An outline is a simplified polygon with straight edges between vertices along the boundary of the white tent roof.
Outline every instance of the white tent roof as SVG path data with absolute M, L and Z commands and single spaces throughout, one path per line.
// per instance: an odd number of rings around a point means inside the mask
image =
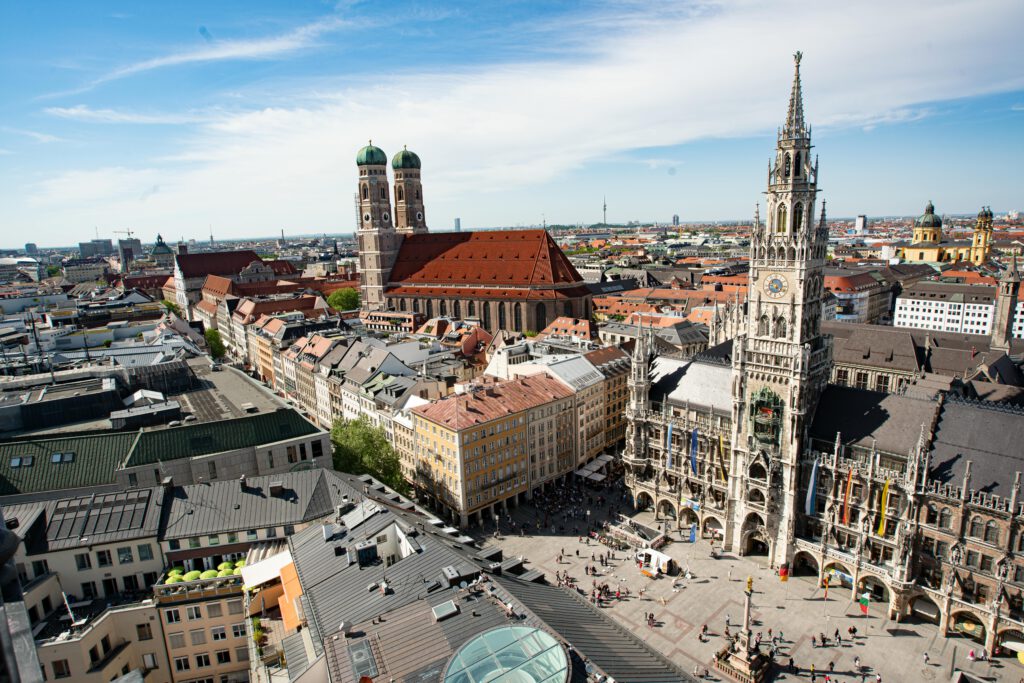
M 247 564 L 242 569 L 242 575 L 244 586 L 250 588 L 258 586 L 280 577 L 280 570 L 293 561 L 290 552 L 285 545 L 281 552 L 271 555 L 260 561 L 253 564 Z

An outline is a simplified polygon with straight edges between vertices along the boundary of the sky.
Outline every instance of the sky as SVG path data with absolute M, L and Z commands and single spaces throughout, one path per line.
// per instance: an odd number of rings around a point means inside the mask
M 423 2 L 240 1 L 155 3 L 54 1 L 0 4 L 0 247 L 65 245 L 130 229 L 145 242 L 162 232 L 166 239 L 351 232 L 355 223 L 356 152 L 371 139 L 390 156 L 406 146 L 421 156 L 427 223 L 444 231 L 460 216 L 463 228 L 598 222 L 606 200 L 609 222 L 747 219 L 761 198 L 777 129 L 784 117 L 793 73 L 792 53 L 800 49 L 806 114 L 820 160 L 820 186 L 831 216 L 918 214 L 931 199 L 940 213 L 971 213 L 988 204 L 997 212 L 1024 208 L 1024 40 L 1024 3 L 1014 0 L 791 1 L 721 0 L 667 3 L 620 0 L 588 3 L 519 0 Z

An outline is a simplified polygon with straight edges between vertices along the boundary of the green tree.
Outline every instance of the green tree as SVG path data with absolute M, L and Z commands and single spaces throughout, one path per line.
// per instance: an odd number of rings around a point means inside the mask
M 226 351 L 219 331 L 215 329 L 207 329 L 204 334 L 206 342 L 212 358 L 218 359 L 224 356 Z
M 382 428 L 374 425 L 364 416 L 354 420 L 337 419 L 331 430 L 331 438 L 334 446 L 333 461 L 335 469 L 354 474 L 370 474 L 393 489 L 404 494 L 408 493 L 408 486 L 402 475 L 399 457 Z
M 167 300 L 162 300 L 161 302 L 164 307 L 169 311 L 180 317 L 181 315 L 181 310 L 179 306 L 175 302 Z
M 357 309 L 360 304 L 360 298 L 358 289 L 354 288 L 346 288 L 336 290 L 330 294 L 327 300 L 328 304 L 334 309 L 340 311 L 347 311 Z
M 61 267 L 54 265 L 50 265 L 52 266 L 47 266 L 46 271 L 48 277 L 55 277 L 61 274 Z

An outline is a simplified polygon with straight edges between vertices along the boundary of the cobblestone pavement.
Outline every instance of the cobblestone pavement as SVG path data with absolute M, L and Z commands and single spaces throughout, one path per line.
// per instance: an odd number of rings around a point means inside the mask
M 954 659 L 957 667 L 987 680 L 1016 683 L 1024 678 L 1024 667 L 1011 658 L 998 658 L 993 662 L 969 662 L 966 655 L 977 644 L 963 637 L 940 637 L 937 626 L 927 623 L 897 623 L 886 619 L 882 605 L 872 605 L 867 616 L 862 615 L 850 589 L 830 587 L 827 600 L 813 578 L 796 576 L 783 583 L 762 557 L 738 557 L 727 553 L 713 560 L 708 541 L 686 542 L 676 531 L 670 534 L 676 540 L 663 549 L 684 568 L 689 567 L 692 577 L 646 578 L 621 551 L 604 567 L 592 559 L 609 549 L 594 541 L 581 543 L 578 537 L 587 527 L 586 507 L 591 510 L 591 519 L 600 524 L 607 516 L 608 508 L 599 511 L 596 499 L 590 505 L 582 498 L 577 519 L 558 514 L 548 520 L 548 528 L 539 533 L 533 528 L 545 515 L 532 505 L 520 506 L 510 514 L 515 527 L 503 516 L 498 539 L 494 538 L 494 522 L 472 530 L 483 545 L 499 545 L 507 556 L 524 556 L 528 567 L 543 570 L 549 583 L 555 583 L 555 571 L 568 572 L 585 591 L 592 588 L 594 581 L 628 589 L 631 596 L 610 602 L 605 612 L 631 629 L 687 671 L 710 666 L 714 652 L 723 646 L 727 616 L 735 629 L 742 620 L 744 583 L 748 575 L 754 579 L 753 630 L 769 642 L 768 629 L 783 635 L 778 662 L 787 664 L 791 656 L 798 671 L 777 670 L 773 681 L 810 680 L 812 664 L 819 682 L 834 664 L 833 682 L 844 683 L 875 680 L 876 673 L 886 682 L 950 680 Z M 831 639 L 829 647 L 812 647 L 811 638 L 823 633 Z M 650 512 L 632 515 L 639 523 L 657 524 Z M 711 638 L 702 643 L 697 636 L 705 623 Z M 585 574 L 585 565 L 596 566 L 600 575 L 591 578 Z M 644 615 L 653 612 L 657 624 L 650 628 Z M 840 646 L 833 644 L 837 628 L 843 640 Z M 856 638 L 848 638 L 848 627 L 857 627 Z M 522 532 L 523 523 L 531 524 L 530 532 Z M 707 680 L 724 680 L 712 673 Z

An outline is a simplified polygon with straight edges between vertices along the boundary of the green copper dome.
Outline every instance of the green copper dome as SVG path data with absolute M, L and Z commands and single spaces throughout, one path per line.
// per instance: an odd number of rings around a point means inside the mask
M 915 227 L 926 227 L 937 228 L 942 226 L 942 221 L 940 217 L 935 214 L 934 206 L 930 200 L 925 209 L 924 214 L 917 218 L 915 222 Z
M 357 155 L 356 160 L 358 166 L 369 165 L 387 165 L 387 160 L 386 155 L 383 150 L 373 145 L 371 140 L 370 143 L 359 151 Z
M 420 158 L 414 153 L 403 147 L 403 150 L 396 154 L 392 160 L 392 166 L 394 170 L 409 169 L 421 169 L 421 163 Z

